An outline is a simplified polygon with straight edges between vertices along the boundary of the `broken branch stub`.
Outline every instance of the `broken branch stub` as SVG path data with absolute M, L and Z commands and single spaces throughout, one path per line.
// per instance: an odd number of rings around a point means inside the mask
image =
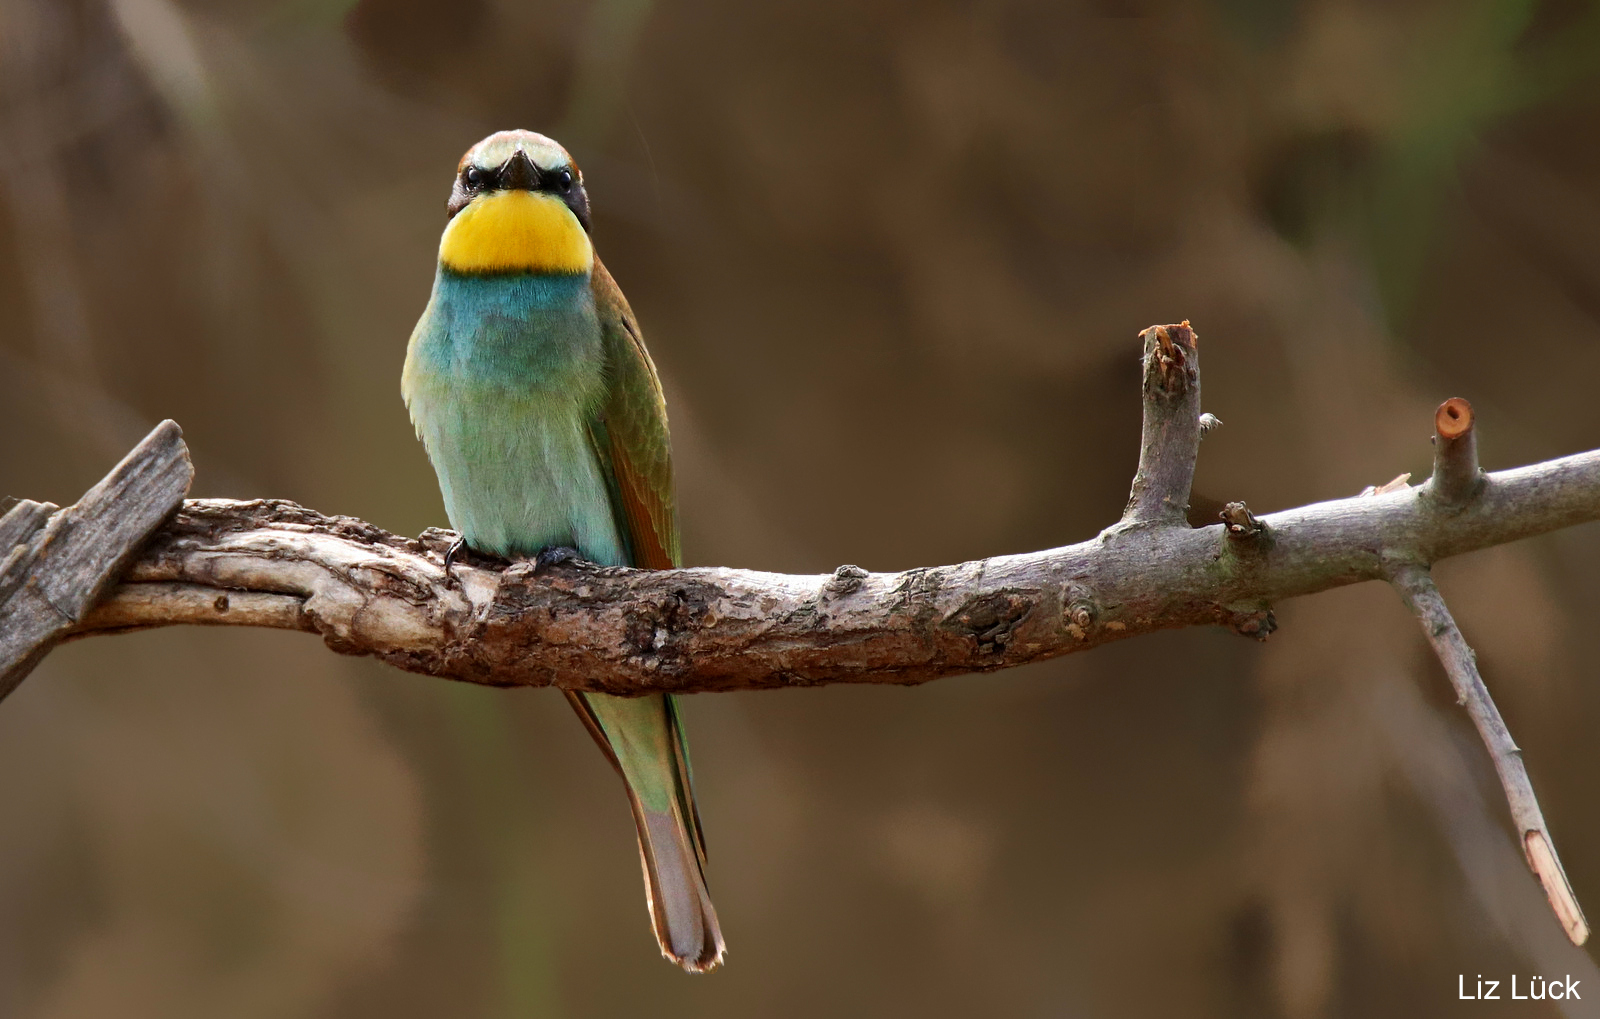
M 118 579 L 148 537 L 181 506 L 194 474 L 180 428 L 170 420 L 161 423 L 76 504 L 63 510 L 25 500 L 15 505 L 0 523 L 0 555 L 5 556 L 0 564 L 0 699 L 9 694 L 55 644 L 84 619 L 90 608 Z
M 1146 527 L 1184 526 L 1201 433 L 1200 390 L 1198 338 L 1187 321 L 1182 323 L 1149 327 L 1140 334 L 1143 341 L 1143 415 L 1140 458 L 1123 518 L 1110 530 L 1117 532 Z

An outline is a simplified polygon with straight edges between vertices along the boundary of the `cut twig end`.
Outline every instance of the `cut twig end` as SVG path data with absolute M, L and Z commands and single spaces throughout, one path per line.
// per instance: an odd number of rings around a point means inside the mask
M 1475 415 L 1469 402 L 1460 398 L 1451 398 L 1441 404 L 1435 412 L 1434 469 L 1429 485 L 1430 493 L 1440 506 L 1453 510 L 1461 509 L 1481 492 L 1484 482 L 1478 459 L 1475 430 Z
M 1442 403 L 1436 410 L 1435 425 L 1438 436 L 1443 439 L 1457 439 L 1472 429 L 1474 422 L 1474 414 L 1470 403 L 1462 398 L 1450 398 Z
M 1569 939 L 1575 945 L 1582 946 L 1588 939 L 1589 927 L 1548 837 L 1541 830 L 1529 830 L 1524 835 L 1525 855 L 1530 867 L 1538 878 L 1557 917 Z

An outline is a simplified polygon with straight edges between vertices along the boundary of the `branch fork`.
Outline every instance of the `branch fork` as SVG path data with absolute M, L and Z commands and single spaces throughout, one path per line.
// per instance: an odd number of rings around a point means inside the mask
M 1474 652 L 1467 644 L 1425 562 L 1397 560 L 1392 566 L 1387 579 L 1417 618 L 1456 692 L 1457 702 L 1467 710 L 1489 754 L 1501 782 L 1526 861 L 1540 883 L 1560 925 L 1574 945 L 1583 945 L 1590 929 L 1557 854 L 1525 767 L 1520 749 L 1516 745 L 1478 669 Z M 1465 399 L 1451 398 L 1440 405 L 1435 413 L 1434 469 L 1422 492 L 1444 515 L 1463 512 L 1482 496 L 1489 480 L 1478 464 L 1473 409 Z
M 1415 550 L 1391 549 L 1385 577 L 1417 617 L 1488 751 L 1501 781 L 1527 863 L 1539 881 L 1559 923 L 1574 945 L 1584 945 L 1590 929 L 1559 859 L 1518 749 L 1479 672 L 1475 658 L 1431 577 L 1428 560 Z M 1207 429 L 1200 408 L 1197 338 L 1188 323 L 1145 329 L 1144 422 L 1140 460 L 1128 506 L 1121 523 L 1106 533 L 1111 540 L 1133 528 L 1182 527 L 1201 437 Z M 1416 492 L 1436 516 L 1464 513 L 1480 500 L 1489 482 L 1478 462 L 1474 411 L 1466 399 L 1450 398 L 1435 410 L 1434 473 Z M 1230 545 L 1250 546 L 1265 533 L 1265 525 L 1241 502 L 1229 502 L 1220 514 Z M 1276 625 L 1269 608 L 1233 621 L 1235 631 L 1264 639 Z M 1369 488 L 1360 495 L 1369 498 L 1411 492 L 1406 473 L 1383 485 Z

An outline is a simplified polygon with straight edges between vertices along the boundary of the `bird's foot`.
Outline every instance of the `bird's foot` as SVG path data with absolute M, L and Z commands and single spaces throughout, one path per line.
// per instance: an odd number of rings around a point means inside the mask
M 445 579 L 445 585 L 447 589 L 460 589 L 460 582 L 453 572 L 453 563 L 466 551 L 466 544 L 464 538 L 458 536 L 444 553 L 443 567 Z
M 576 549 L 565 546 L 548 546 L 537 553 L 533 560 L 535 575 L 553 565 L 570 562 L 581 562 L 585 560 Z

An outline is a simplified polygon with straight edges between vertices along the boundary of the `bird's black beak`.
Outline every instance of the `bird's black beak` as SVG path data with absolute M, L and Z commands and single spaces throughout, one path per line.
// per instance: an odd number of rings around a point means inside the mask
M 497 190 L 537 190 L 539 183 L 539 170 L 524 151 L 519 149 L 497 171 Z

